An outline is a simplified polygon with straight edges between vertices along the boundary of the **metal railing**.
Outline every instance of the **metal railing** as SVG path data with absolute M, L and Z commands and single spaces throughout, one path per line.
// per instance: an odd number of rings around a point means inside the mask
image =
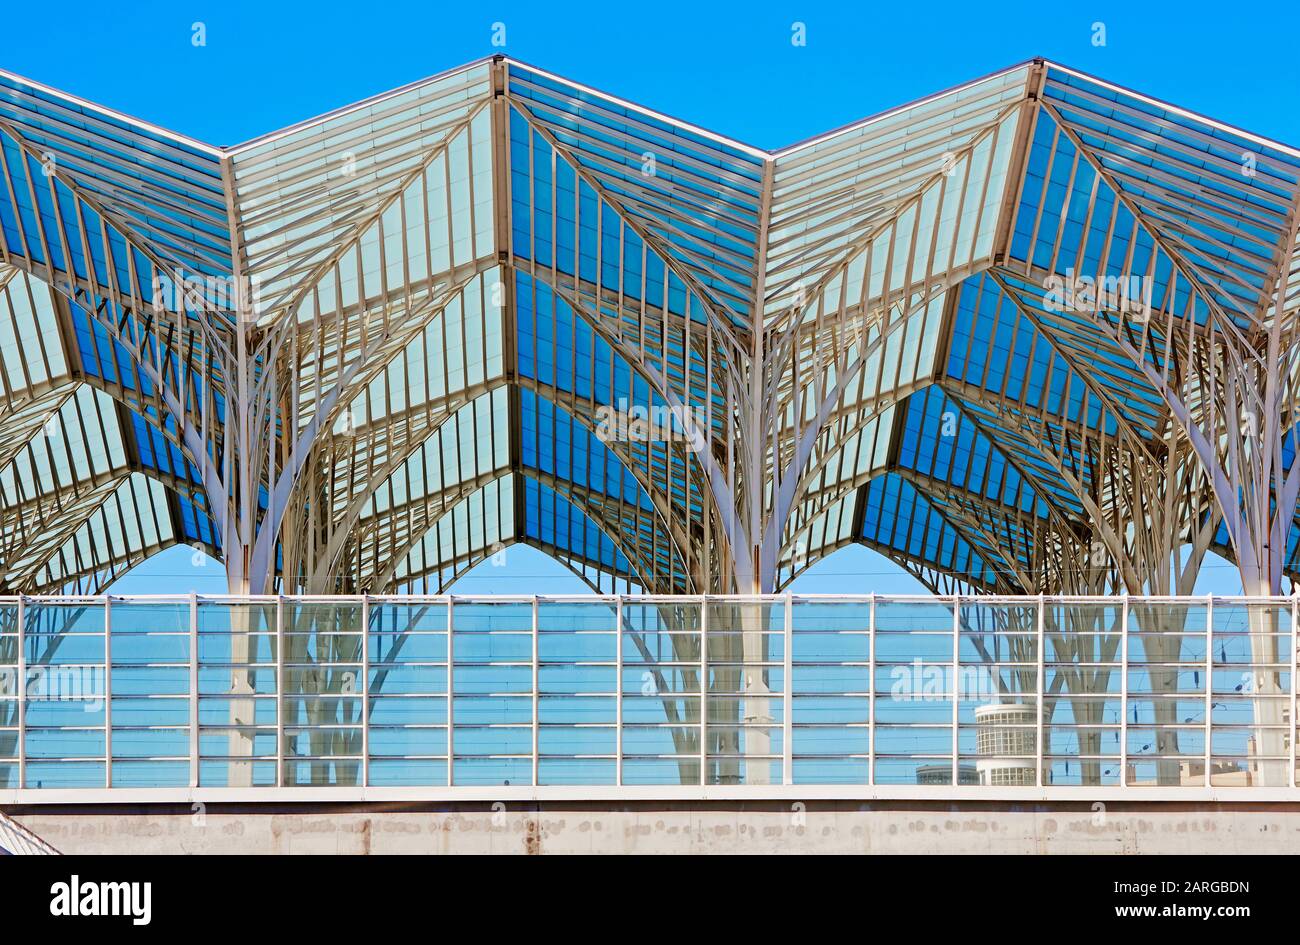
M 406 797 L 749 792 L 777 796 L 1034 795 L 1120 793 L 1136 796 L 1296 796 L 1296 602 L 1293 598 L 699 597 L 185 597 L 0 598 L 0 798 L 8 802 L 139 797 Z

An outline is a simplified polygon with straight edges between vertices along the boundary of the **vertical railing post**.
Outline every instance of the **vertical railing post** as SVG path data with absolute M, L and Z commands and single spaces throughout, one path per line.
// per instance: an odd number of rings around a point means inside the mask
M 959 766 L 959 734 L 960 644 L 960 594 L 954 594 L 953 603 L 952 636 L 952 659 L 951 692 L 952 703 L 951 722 L 952 751 L 951 766 L 951 785 L 955 788 L 960 785 Z
M 531 740 L 531 784 L 535 786 L 539 783 L 539 705 L 539 599 L 535 594 L 532 599 L 531 618 L 531 685 L 532 717 Z
M 1046 598 L 1040 593 L 1038 600 L 1036 643 L 1036 733 L 1035 744 L 1036 766 L 1036 783 L 1040 788 L 1046 786 L 1048 780 L 1044 773 L 1046 719 L 1045 650 L 1045 620 Z
M 189 783 L 191 788 L 197 788 L 199 784 L 199 755 L 200 751 L 199 728 L 199 687 L 198 622 L 197 593 L 190 593 L 189 610 L 189 719 L 190 723 L 189 740 Z
M 18 599 L 18 684 L 17 688 L 18 708 L 18 789 L 26 788 L 26 706 L 28 685 L 26 655 L 26 636 L 25 632 L 26 610 L 25 600 L 21 595 Z
M 793 785 L 793 679 L 792 675 L 793 661 L 792 653 L 793 645 L 793 595 L 787 592 L 784 611 L 783 670 L 784 687 L 782 749 L 782 785 Z
M 699 782 L 702 786 L 707 784 L 707 701 L 708 683 L 707 640 L 708 624 L 708 599 L 705 595 L 701 600 L 700 623 L 700 708 L 699 762 L 700 766 Z
M 1121 692 L 1119 785 L 1121 789 L 1128 787 L 1127 769 L 1128 759 L 1127 736 L 1129 700 L 1128 695 L 1129 665 L 1129 598 L 1126 592 L 1121 599 Z
M 623 642 L 623 599 L 621 595 L 616 598 L 615 608 L 616 624 L 616 680 L 615 695 L 616 699 L 615 710 L 615 760 L 616 786 L 622 786 L 623 782 L 623 683 L 624 665 Z
M 112 674 L 111 630 L 111 596 L 104 595 L 104 696 L 105 764 L 104 787 L 112 788 L 112 714 L 111 710 Z
M 277 593 L 275 605 L 275 633 L 274 637 L 275 655 L 276 699 L 276 786 L 285 786 L 285 773 L 286 756 L 285 747 L 285 722 L 284 660 L 285 640 L 283 612 L 284 597 Z M 256 718 L 256 700 L 253 704 L 253 722 Z M 251 737 L 255 742 L 256 728 Z
M 362 749 L 361 768 L 361 787 L 369 787 L 369 762 L 370 758 L 369 745 L 369 686 L 370 674 L 369 641 L 370 605 L 368 593 L 363 593 L 361 601 L 361 681 L 362 699 L 360 711 Z
M 869 787 L 875 785 L 874 777 L 876 746 L 876 661 L 877 657 L 876 642 L 876 619 L 877 599 L 876 592 L 870 594 L 868 630 L 869 657 L 868 700 L 868 765 L 867 782 Z
M 1212 723 L 1213 701 L 1212 683 L 1213 675 L 1213 594 L 1207 594 L 1206 615 L 1206 630 L 1205 687 L 1204 709 L 1203 786 L 1207 788 L 1212 786 L 1211 772 L 1212 756 Z
M 1293 788 L 1297 787 L 1297 748 L 1296 744 L 1297 724 L 1297 697 L 1296 688 L 1298 661 L 1297 656 L 1297 648 L 1300 643 L 1300 631 L 1297 627 L 1297 593 L 1293 590 L 1291 601 L 1291 625 L 1290 644 L 1291 666 L 1290 686 L 1291 706 L 1288 735 L 1290 762 L 1289 784 Z
M 446 684 L 447 688 L 446 719 L 447 782 L 449 787 L 454 785 L 454 635 L 454 599 L 449 595 L 447 599 L 447 626 L 446 657 L 447 661 Z

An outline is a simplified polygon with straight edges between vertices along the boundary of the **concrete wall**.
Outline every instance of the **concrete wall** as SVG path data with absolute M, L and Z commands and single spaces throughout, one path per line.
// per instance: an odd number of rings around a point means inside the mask
M 64 853 L 213 853 L 218 854 L 349 853 L 824 853 L 1300 853 L 1300 806 L 1289 804 L 1180 805 L 1176 804 L 1046 805 L 972 803 L 824 801 L 807 803 L 642 803 L 618 806 L 575 802 L 507 806 L 480 804 L 432 805 L 209 805 L 190 808 L 106 806 L 9 808 L 6 812 Z

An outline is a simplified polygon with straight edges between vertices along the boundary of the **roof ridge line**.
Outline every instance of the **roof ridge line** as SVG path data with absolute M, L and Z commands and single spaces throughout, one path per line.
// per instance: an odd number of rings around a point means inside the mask
M 232 157 L 253 147 L 261 145 L 314 125 L 354 112 L 456 74 L 504 57 L 496 56 L 486 56 L 370 96 L 293 123 L 287 126 L 264 133 L 239 143 L 221 148 L 223 157 Z
M 499 56 L 501 60 L 521 67 L 553 81 L 561 82 L 587 94 L 594 95 L 659 121 L 665 122 L 729 147 L 743 151 L 750 156 L 764 160 L 770 160 L 774 157 L 775 151 L 750 144 L 646 106 L 596 88 L 509 56 Z
M 1254 143 L 1280 150 L 1293 157 L 1300 158 L 1300 148 L 1240 127 L 1130 88 L 1053 60 L 1043 59 L 1044 64 L 1078 78 L 1094 83 L 1111 91 L 1138 99 L 1150 105 L 1208 125 L 1216 129 L 1238 135 Z
M 909 109 L 915 108 L 990 80 L 1045 61 L 1039 56 L 989 73 L 973 79 L 895 106 L 890 107 L 862 118 L 771 151 L 772 158 L 779 158 L 838 136 L 869 125 Z
M 8 70 L 0 69 L 0 77 L 28 86 L 42 93 L 56 97 L 79 107 L 90 110 L 115 121 L 138 127 L 170 139 L 176 143 L 203 151 L 215 157 L 220 157 L 225 152 L 224 148 L 200 140 L 110 107 L 100 104 Z

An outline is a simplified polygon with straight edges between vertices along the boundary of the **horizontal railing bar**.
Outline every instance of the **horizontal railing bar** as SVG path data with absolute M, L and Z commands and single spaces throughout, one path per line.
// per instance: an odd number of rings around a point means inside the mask
M 787 599 L 815 603 L 870 603 L 873 598 L 878 606 L 896 602 L 979 607 L 995 604 L 1015 605 L 1032 609 L 1038 606 L 1039 596 L 990 595 L 844 594 L 791 593 L 756 595 L 336 595 L 257 595 L 199 594 L 193 596 L 201 606 L 205 603 L 228 604 L 232 603 L 273 604 L 278 603 L 359 604 L 367 600 L 371 607 L 396 604 L 425 606 L 429 604 L 453 602 L 459 606 L 519 603 L 539 601 L 596 605 L 615 602 L 682 605 L 706 603 L 733 604 L 783 602 Z M 20 599 L 29 605 L 90 605 L 110 602 L 116 606 L 135 603 L 188 605 L 192 595 L 0 595 L 0 605 L 17 603 Z M 1293 596 L 1205 595 L 1154 595 L 1129 598 L 1131 606 L 1174 603 L 1184 604 L 1225 603 L 1290 605 Z M 1121 598 L 1095 595 L 1044 595 L 1043 603 L 1098 604 L 1119 608 Z

